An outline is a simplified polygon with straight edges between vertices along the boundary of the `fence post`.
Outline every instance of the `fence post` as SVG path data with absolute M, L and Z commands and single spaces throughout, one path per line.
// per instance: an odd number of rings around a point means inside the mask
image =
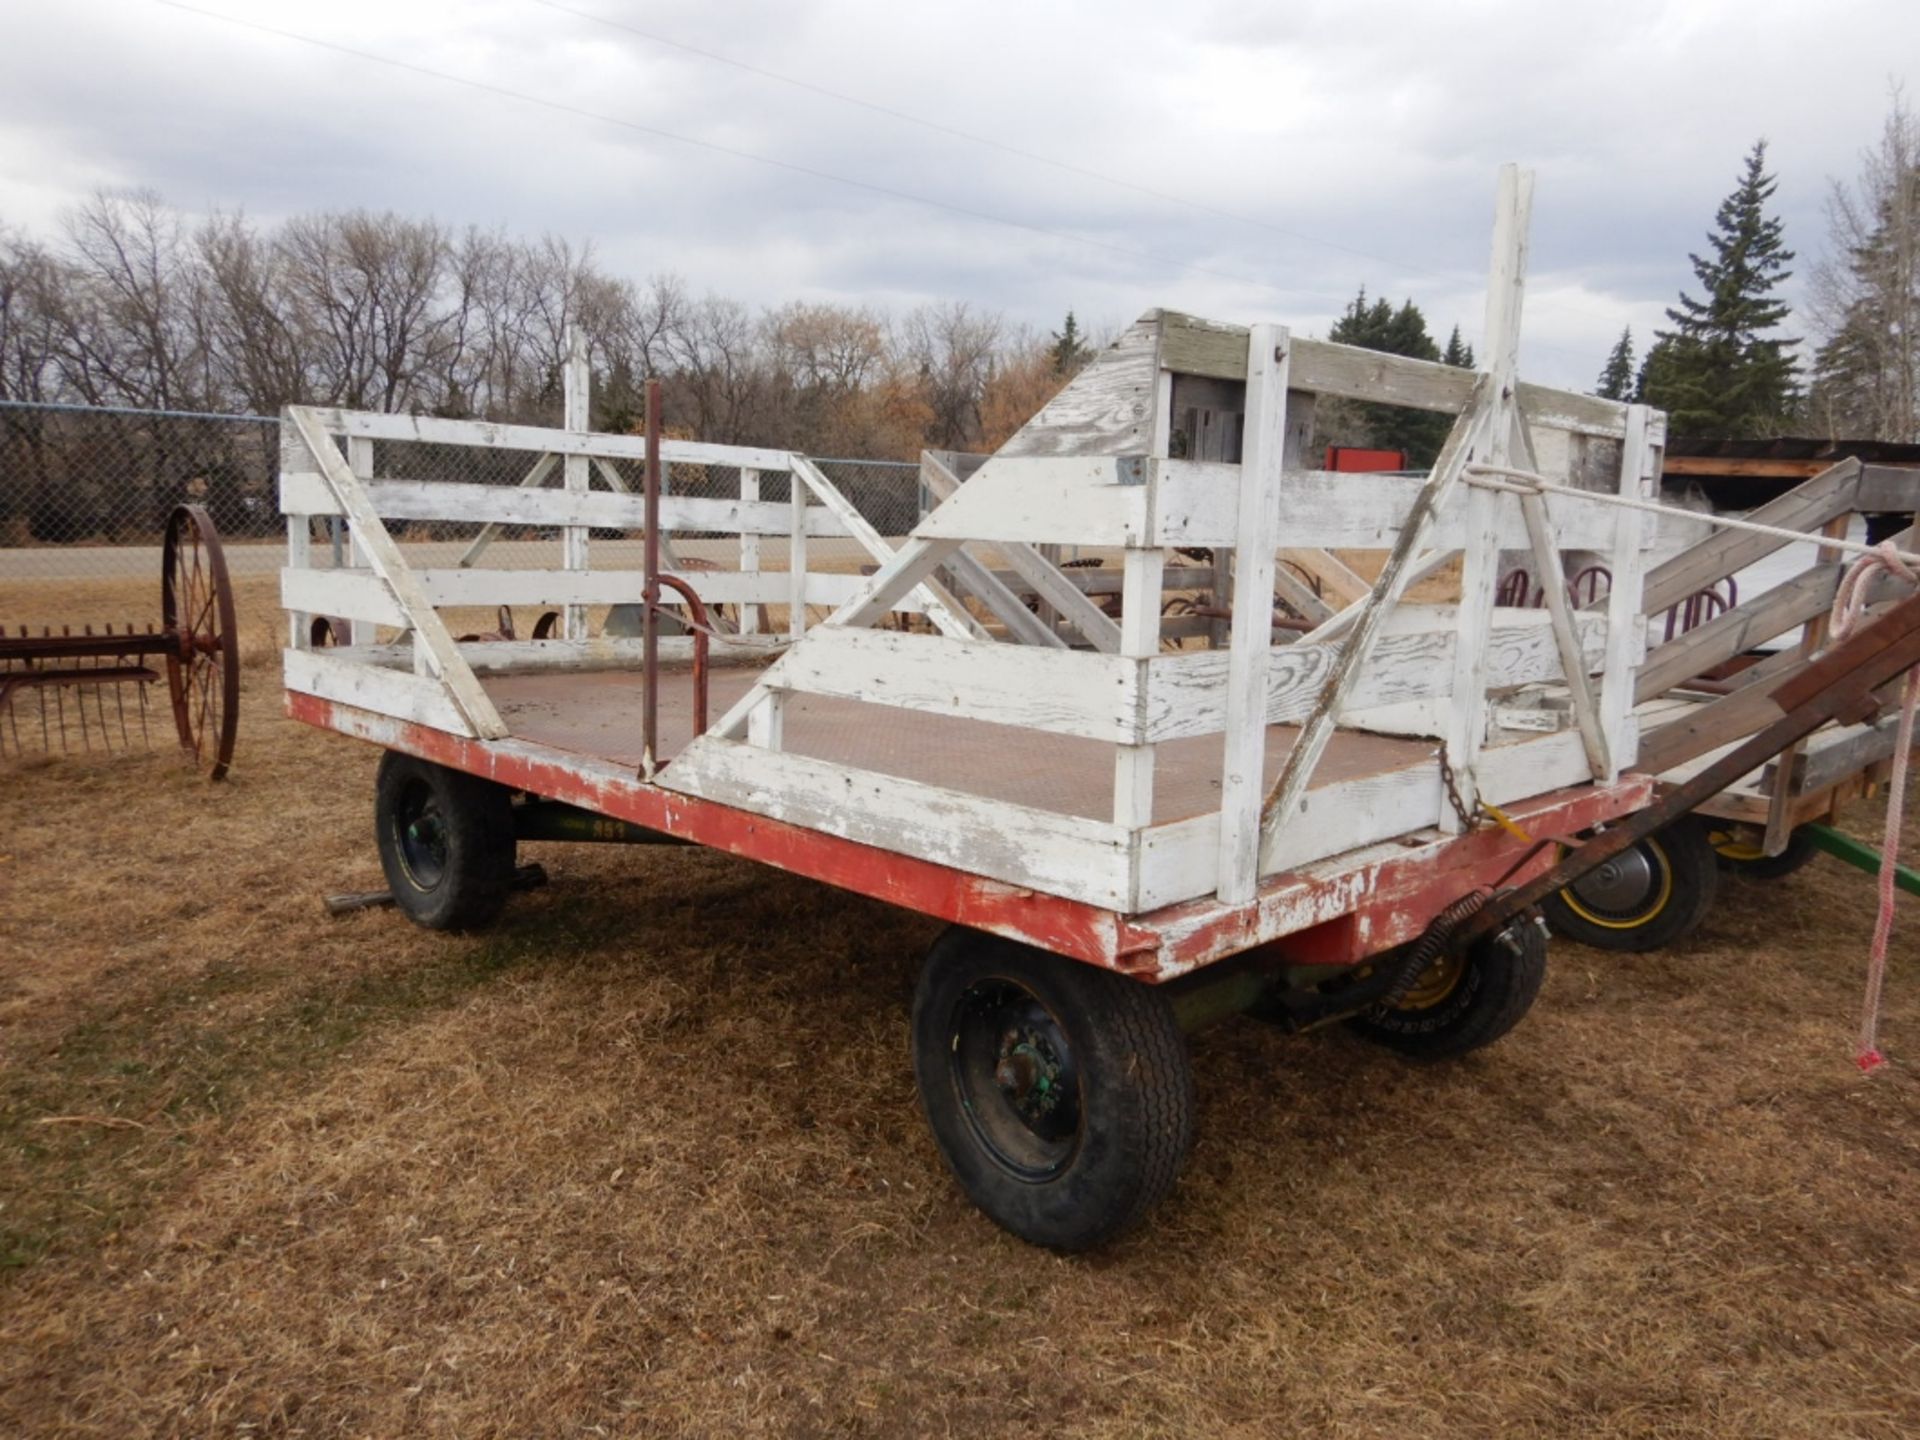
M 586 337 L 576 325 L 568 330 L 569 354 L 564 373 L 564 429 L 585 434 L 590 428 L 590 373 Z M 569 526 L 562 531 L 563 568 L 570 571 L 586 571 L 589 567 L 589 528 Z M 591 460 L 584 454 L 569 454 L 564 460 L 564 486 L 568 492 L 583 493 L 589 489 Z M 587 611 L 583 605 L 565 605 L 562 632 L 567 640 L 584 640 L 587 635 Z

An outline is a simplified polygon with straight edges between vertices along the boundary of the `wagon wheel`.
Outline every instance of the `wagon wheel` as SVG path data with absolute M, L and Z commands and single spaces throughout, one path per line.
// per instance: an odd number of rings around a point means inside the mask
M 164 631 L 174 644 L 166 655 L 170 696 L 181 746 L 200 764 L 211 765 L 210 779 L 224 778 L 232 758 L 238 719 L 239 660 L 235 608 L 224 555 L 215 527 L 203 506 L 178 505 L 169 517 L 163 549 L 162 606 Z

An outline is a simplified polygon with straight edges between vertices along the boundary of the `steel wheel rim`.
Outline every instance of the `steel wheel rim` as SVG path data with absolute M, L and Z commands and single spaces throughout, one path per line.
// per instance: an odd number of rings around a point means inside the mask
M 210 779 L 223 779 L 231 762 L 237 726 L 239 671 L 235 610 L 223 551 L 209 516 L 199 505 L 180 505 L 170 514 L 163 549 L 162 625 L 174 643 L 166 654 L 170 697 L 181 746 L 197 763 L 210 765 Z
M 1445 951 L 1417 977 L 1410 989 L 1393 1008 L 1399 1012 L 1431 1009 L 1447 1000 L 1458 987 L 1468 967 L 1465 953 Z
M 392 822 L 396 854 L 409 881 L 420 891 L 432 891 L 445 878 L 451 859 L 451 848 L 446 821 L 432 787 L 417 778 L 406 783 L 397 799 Z
M 1709 840 L 1717 854 L 1726 859 L 1737 862 L 1755 862 L 1767 858 L 1763 845 L 1743 838 L 1740 832 L 1732 830 L 1716 830 L 1710 833 Z
M 1027 1183 L 1042 1183 L 1064 1172 L 1078 1152 L 1084 1125 L 1084 1090 L 1071 1044 L 1053 1012 L 1028 987 L 1008 977 L 991 977 L 975 982 L 956 1000 L 950 1022 L 950 1072 L 960 1109 L 980 1150 L 1002 1171 Z
M 1666 908 L 1675 887 L 1671 861 L 1658 842 L 1650 837 L 1603 864 L 1561 893 L 1569 909 L 1588 922 L 1609 929 L 1631 929 L 1649 922 Z

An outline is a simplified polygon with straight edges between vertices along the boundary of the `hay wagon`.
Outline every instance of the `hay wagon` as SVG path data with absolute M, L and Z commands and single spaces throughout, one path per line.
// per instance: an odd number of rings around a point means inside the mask
M 1656 777 L 1656 800 L 1728 754 L 1743 736 L 1738 711 L 1831 649 L 1828 619 L 1847 562 L 1840 543 L 1920 511 L 1920 471 L 1846 458 L 1743 517 L 1772 531 L 1718 529 L 1648 568 L 1640 602 L 1648 617 L 1649 651 L 1633 682 L 1639 735 L 1637 768 Z M 1880 857 L 1830 828 L 1844 807 L 1885 783 L 1893 764 L 1899 716 L 1886 713 L 1830 721 L 1702 800 L 1692 811 L 1595 870 L 1543 906 L 1553 932 L 1604 949 L 1648 952 L 1682 940 L 1711 912 L 1723 872 L 1769 881 L 1792 873 L 1824 850 L 1872 872 Z M 1901 550 L 1913 551 L 1916 531 L 1909 525 L 1886 536 Z M 1589 569 L 1588 601 L 1606 589 L 1604 566 Z
M 1341 1020 L 1411 1057 L 1453 1056 L 1494 1041 L 1524 1015 L 1543 979 L 1546 935 L 1530 905 L 1573 873 L 1550 842 L 1647 815 L 1653 780 L 1635 770 L 1646 517 L 1465 482 L 1517 470 L 1645 497 L 1659 476 L 1663 423 L 1658 413 L 1524 383 L 1515 376 L 1529 182 L 1509 169 L 1497 209 L 1484 371 L 1467 371 L 1159 311 L 1143 316 L 984 464 L 935 476 L 931 507 L 906 535 L 887 536 L 805 455 L 660 438 L 588 433 L 583 365 L 569 368 L 569 426 L 560 430 L 300 408 L 285 416 L 281 495 L 289 519 L 287 705 L 294 718 L 384 747 L 375 806 L 381 860 L 401 907 L 417 922 L 449 929 L 484 923 L 504 901 L 519 837 L 668 841 L 716 848 L 949 921 L 924 964 L 912 1021 L 914 1070 L 929 1123 L 965 1191 L 996 1220 L 1031 1241 L 1070 1249 L 1097 1244 L 1143 1216 L 1171 1188 L 1192 1136 L 1186 1029 L 1247 1007 L 1299 1029 Z M 1304 460 L 1315 405 L 1323 398 L 1401 404 L 1457 417 L 1432 473 L 1408 478 L 1320 472 Z M 1604 560 L 1613 588 L 1598 611 L 1497 605 L 1499 556 L 1518 550 L 1564 593 L 1563 552 Z M 442 610 L 497 605 L 555 606 L 562 620 L 554 638 L 457 643 Z M 423 458 L 450 450 L 519 457 L 523 485 L 420 480 Z M 389 531 L 396 520 L 483 527 L 459 564 L 434 568 Z M 482 564 L 481 541 L 500 526 L 534 527 L 558 553 L 549 569 Z M 1349 604 L 1311 594 L 1282 553 L 1377 569 Z M 1213 574 L 1217 616 L 1166 616 L 1168 572 Z M 310 537 L 322 516 L 345 520 L 351 549 L 337 568 Z M 640 568 L 605 563 L 612 534 L 644 538 Z M 604 608 L 638 605 L 641 635 L 608 634 Z M 313 616 L 333 616 L 346 644 L 315 648 Z M 688 493 L 686 474 L 730 477 L 725 495 Z M 1572 716 L 1563 728 L 1538 723 L 1549 694 Z M 1097 571 L 1060 562 L 1061 546 L 1104 559 Z

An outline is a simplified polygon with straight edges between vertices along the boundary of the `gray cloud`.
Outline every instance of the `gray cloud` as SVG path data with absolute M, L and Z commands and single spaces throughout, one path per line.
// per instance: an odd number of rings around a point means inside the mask
M 1090 245 L 957 214 L 378 65 L 142 1 L 69 4 L 14 13 L 0 61 L 0 221 L 36 230 L 96 184 L 152 184 L 185 208 L 243 208 L 262 217 L 356 205 L 591 239 L 610 266 L 635 273 L 676 270 L 694 285 L 762 304 L 800 296 L 895 303 L 965 298 L 1050 326 L 1067 306 L 1112 323 L 1157 303 L 1323 331 L 1356 287 L 1417 298 L 1438 330 L 1477 331 L 1494 167 L 1513 158 L 1538 170 L 1526 366 L 1544 379 L 1586 385 L 1623 323 L 1645 335 L 1689 275 L 1686 264 L 1753 138 L 1770 137 L 1790 239 L 1807 261 L 1822 245 L 1821 205 L 1828 177 L 1847 173 L 1920 51 L 1920 7 L 1909 1 L 1625 0 L 1612 4 L 1297 0 L 1293 3 L 880 5 L 858 0 L 756 5 L 567 0 L 573 7 L 1278 228 L 1242 223 L 915 126 L 522 0 L 457 4 L 209 2 L 209 8 L 730 148 L 1099 242 Z

